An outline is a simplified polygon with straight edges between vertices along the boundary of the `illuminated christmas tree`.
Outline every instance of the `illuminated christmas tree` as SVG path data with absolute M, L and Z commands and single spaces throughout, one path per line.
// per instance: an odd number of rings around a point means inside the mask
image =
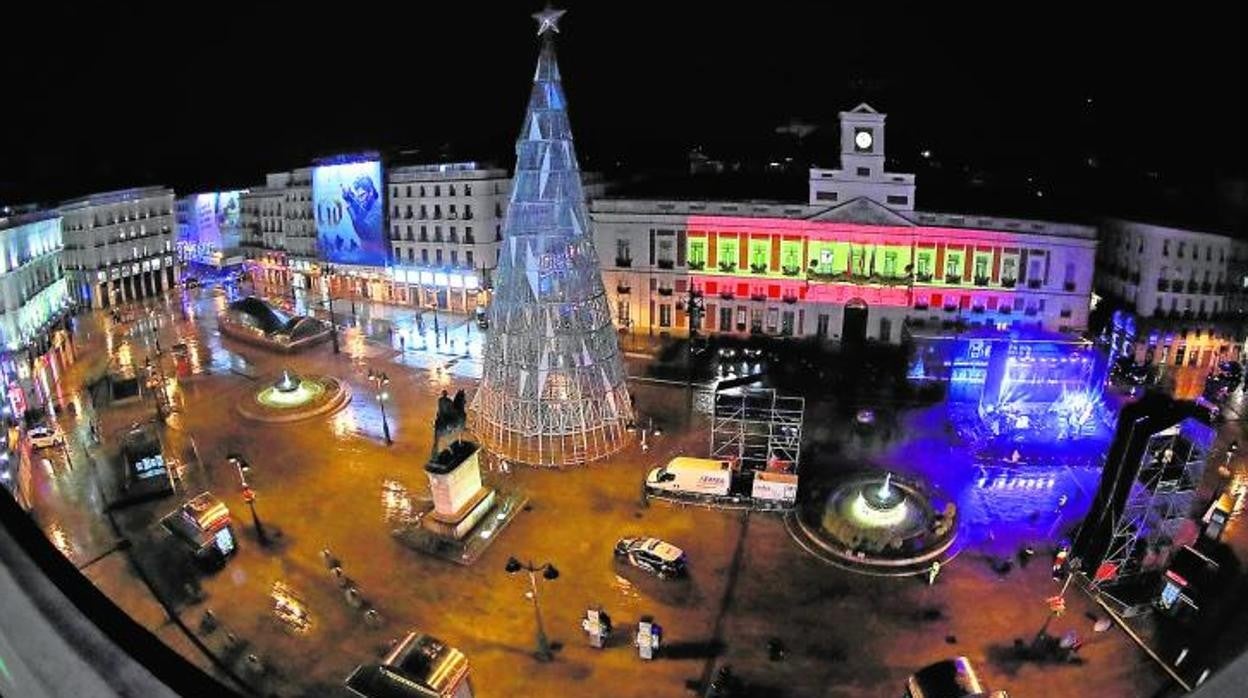
M 554 50 L 554 37 L 562 10 L 548 9 L 535 15 L 542 44 L 526 116 L 516 145 L 517 161 L 489 317 L 481 383 L 471 406 L 473 431 L 489 450 L 502 457 L 529 464 L 552 466 L 582 463 L 608 456 L 623 447 L 632 413 L 617 337 L 612 324 L 592 235 Z

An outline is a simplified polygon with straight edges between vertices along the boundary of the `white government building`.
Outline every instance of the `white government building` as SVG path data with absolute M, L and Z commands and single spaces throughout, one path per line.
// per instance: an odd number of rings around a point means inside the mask
M 885 116 L 864 104 L 841 114 L 841 169 L 811 169 L 807 202 L 596 199 L 591 204 L 595 241 L 617 327 L 633 333 L 683 335 L 689 332 L 687 304 L 700 302 L 704 309 L 699 330 L 704 333 L 813 337 L 829 340 L 866 339 L 897 343 L 906 329 L 946 332 L 975 326 L 1001 328 L 1032 326 L 1056 332 L 1079 332 L 1087 327 L 1096 247 L 1096 228 L 1083 225 L 915 210 L 915 176 L 885 171 Z

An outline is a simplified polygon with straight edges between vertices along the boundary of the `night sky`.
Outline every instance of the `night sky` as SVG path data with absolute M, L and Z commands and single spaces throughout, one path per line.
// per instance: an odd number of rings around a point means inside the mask
M 683 167 L 690 147 L 751 170 L 769 161 L 793 156 L 798 179 L 807 164 L 836 166 L 836 114 L 864 100 L 888 114 L 890 166 L 920 174 L 919 205 L 965 200 L 967 209 L 1017 201 L 1057 206 L 1118 209 L 1166 200 L 1204 219 L 1212 202 L 1248 172 L 1246 118 L 1231 22 L 1196 14 L 1089 17 L 1085 6 L 1044 6 L 1047 15 L 922 15 L 885 3 L 762 3 L 756 9 L 724 3 L 641 3 L 567 2 L 558 51 L 583 168 L 630 173 Z M 319 155 L 370 147 L 417 162 L 453 158 L 492 160 L 511 167 L 537 49 L 531 14 L 537 3 L 406 3 L 220 4 L 68 9 L 41 4 L 33 16 L 10 16 L 0 48 L 6 96 L 0 169 L 0 201 L 48 201 L 110 188 L 164 183 L 184 192 L 255 185 L 266 172 L 297 167 Z M 821 127 L 800 144 L 774 130 L 792 118 Z

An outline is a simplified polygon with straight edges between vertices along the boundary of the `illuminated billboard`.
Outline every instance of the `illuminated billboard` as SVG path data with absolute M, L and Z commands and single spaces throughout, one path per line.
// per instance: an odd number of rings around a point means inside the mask
M 211 252 L 237 246 L 240 221 L 240 191 L 201 193 L 194 196 L 188 218 L 179 228 L 178 235 L 179 241 L 201 252 Z
M 387 243 L 384 236 L 384 187 L 381 180 L 381 163 L 377 160 L 325 164 L 314 168 L 312 186 L 318 242 L 323 259 L 338 263 L 377 266 L 385 266 L 387 259 Z

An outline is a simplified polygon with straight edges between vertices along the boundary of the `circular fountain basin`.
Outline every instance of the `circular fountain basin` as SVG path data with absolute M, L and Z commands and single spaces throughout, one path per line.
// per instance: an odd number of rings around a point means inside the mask
M 925 571 L 932 561 L 943 558 L 956 538 L 956 509 L 937 510 L 932 501 L 941 499 L 938 495 L 919 483 L 898 478 L 883 472 L 870 472 L 848 476 L 816 492 L 800 505 L 790 520 L 789 531 L 804 548 L 821 558 L 852 570 L 890 574 L 916 574 Z
M 349 402 L 351 395 L 349 388 L 336 378 L 316 375 L 295 376 L 285 371 L 274 380 L 262 382 L 265 387 L 247 390 L 244 397 L 236 403 L 238 412 L 244 417 L 256 421 L 275 423 L 299 421 L 333 413 L 342 409 Z

